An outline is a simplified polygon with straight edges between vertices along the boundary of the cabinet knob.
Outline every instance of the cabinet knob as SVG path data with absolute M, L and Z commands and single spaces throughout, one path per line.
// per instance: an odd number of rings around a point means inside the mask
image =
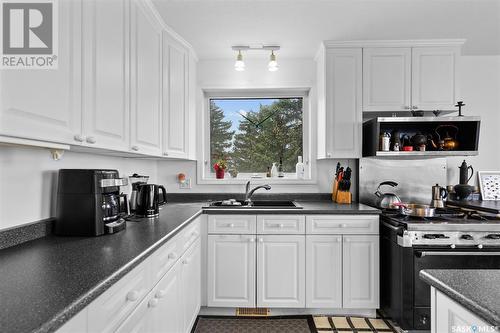
M 86 140 L 86 142 L 90 144 L 94 144 L 96 143 L 96 139 L 93 137 L 87 137 Z
M 284 228 L 284 223 L 283 225 L 282 223 L 277 226 L 280 228 Z
M 174 252 L 172 252 L 168 254 L 168 259 L 169 259 L 173 260 L 177 258 L 177 254 Z
M 165 297 L 166 295 L 166 290 L 158 290 L 155 295 L 155 297 L 159 299 Z
M 169 155 L 168 152 L 164 152 L 163 155 L 164 156 L 168 156 Z
M 262 243 L 264 242 L 264 239 L 263 238 L 259 238 L 259 242 Z
M 344 223 L 339 226 L 342 228 L 346 228 L 347 226 L 348 225 Z
M 189 264 L 190 260 L 187 258 L 185 259 L 181 262 L 185 265 Z
M 482 246 L 484 245 L 480 244 L 476 246 L 478 247 L 477 248 L 481 249 L 484 247 Z
M 230 223 L 229 225 L 228 223 L 228 227 L 233 228 L 235 227 L 234 223 Z
M 148 307 L 153 308 L 157 306 L 159 302 L 158 299 L 154 298 L 150 300 L 149 299 L 148 306 Z
M 254 240 L 256 239 L 252 238 L 247 239 L 249 240 L 249 242 L 253 243 L 256 241 Z
M 404 106 L 403 108 L 407 110 L 411 109 L 411 107 L 409 106 Z
M 78 142 L 82 142 L 84 141 L 84 137 L 81 135 L 75 135 L 74 138 L 74 140 Z
M 331 153 L 327 153 L 327 157 L 332 157 L 332 154 Z
M 412 109 L 416 110 L 417 108 L 418 110 L 418 106 L 413 106 Z
M 138 151 L 139 149 L 139 147 L 137 146 L 133 146 L 130 148 L 134 151 Z
M 348 238 L 344 238 L 344 242 L 350 242 L 350 239 Z
M 126 298 L 127 300 L 132 302 L 136 301 L 139 297 L 139 291 L 135 290 L 131 290 L 133 291 L 128 292 L 126 296 Z
M 450 247 L 450 248 L 455 249 L 456 247 L 456 245 L 455 244 L 451 244 Z
M 336 240 L 337 242 L 341 242 L 342 238 L 340 237 L 339 236 Z

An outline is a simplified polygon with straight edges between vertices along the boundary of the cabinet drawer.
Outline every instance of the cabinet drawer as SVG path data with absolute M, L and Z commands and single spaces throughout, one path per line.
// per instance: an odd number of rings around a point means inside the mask
M 153 284 L 160 280 L 164 275 L 175 264 L 182 254 L 184 249 L 183 238 L 178 235 L 171 239 L 153 254 L 151 259 L 152 275 L 154 279 Z
M 301 215 L 257 215 L 257 234 L 305 234 L 305 216 Z
M 117 328 L 142 300 L 152 287 L 152 283 L 150 279 L 150 261 L 147 259 L 113 285 L 89 305 L 88 312 L 88 328 L 89 332 L 114 332 Z
M 379 215 L 311 215 L 306 217 L 306 233 L 309 234 L 378 234 L 379 228 Z
M 180 247 L 182 250 L 181 254 L 185 252 L 199 237 L 201 233 L 200 224 L 200 219 L 198 218 L 193 221 L 180 232 L 179 236 L 179 240 L 181 243 L 181 247 Z
M 256 221 L 257 217 L 254 215 L 209 215 L 208 220 L 208 232 L 211 234 L 256 234 Z

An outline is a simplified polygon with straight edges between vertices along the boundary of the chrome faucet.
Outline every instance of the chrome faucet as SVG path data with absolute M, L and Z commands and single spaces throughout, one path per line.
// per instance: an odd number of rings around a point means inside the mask
M 255 191 L 259 189 L 263 188 L 267 190 L 271 190 L 271 186 L 267 184 L 258 186 L 250 190 L 250 182 L 249 180 L 246 184 L 245 198 L 245 202 L 248 206 L 252 206 L 252 202 L 251 198 Z

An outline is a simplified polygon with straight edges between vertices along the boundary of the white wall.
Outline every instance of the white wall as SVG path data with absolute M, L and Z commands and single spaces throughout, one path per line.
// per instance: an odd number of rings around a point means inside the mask
M 246 69 L 243 73 L 235 71 L 231 60 L 211 60 L 199 61 L 197 70 L 198 76 L 198 91 L 200 95 L 198 102 L 198 115 L 197 119 L 201 119 L 203 100 L 201 96 L 202 89 L 225 88 L 233 89 L 244 88 L 289 88 L 298 87 L 311 89 L 309 97 L 311 108 L 311 130 L 312 134 L 311 151 L 311 157 L 312 168 L 316 169 L 317 180 L 316 184 L 300 185 L 273 185 L 271 192 L 280 193 L 306 192 L 315 193 L 325 193 L 331 191 L 331 182 L 337 161 L 329 160 L 315 161 L 316 151 L 316 93 L 315 89 L 316 79 L 316 63 L 311 59 L 278 59 L 280 67 L 278 72 L 268 72 L 267 67 L 267 55 L 260 54 L 258 58 L 256 54 L 249 59 L 245 59 Z M 169 192 L 243 192 L 244 185 L 201 185 L 196 183 L 196 162 L 191 161 L 158 162 L 159 182 L 166 184 Z M 192 190 L 179 189 L 175 176 L 180 172 L 186 173 L 191 178 L 192 184 Z M 354 170 L 356 166 L 354 160 L 340 162 L 345 166 L 349 165 Z M 201 133 L 202 124 L 198 124 L 198 129 L 197 133 Z M 197 147 L 202 147 L 199 139 Z
M 483 171 L 500 170 L 500 56 L 464 56 L 461 60 L 461 89 L 463 100 L 466 105 L 464 109 L 464 115 L 470 115 L 481 116 L 481 122 L 479 152 L 478 156 L 465 158 L 468 164 L 471 164 L 476 171 L 481 170 Z M 464 158 L 453 157 L 448 159 L 448 184 L 453 185 L 458 183 L 459 167 Z M 473 176 L 473 184 L 477 184 L 477 175 Z
M 149 160 L 126 159 L 117 157 L 111 157 L 82 153 L 66 152 L 61 160 L 57 161 L 52 160 L 48 150 L 36 148 L 14 147 L 0 146 L 0 229 L 6 228 L 31 222 L 50 217 L 55 215 L 57 179 L 57 170 L 63 168 L 95 168 L 118 169 L 122 177 L 129 176 L 135 172 L 151 176 L 152 182 L 156 182 L 157 170 L 157 162 Z M 130 189 L 123 189 L 126 193 Z

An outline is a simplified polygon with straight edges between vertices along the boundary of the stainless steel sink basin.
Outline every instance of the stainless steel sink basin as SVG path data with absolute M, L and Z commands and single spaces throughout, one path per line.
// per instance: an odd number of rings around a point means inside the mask
M 260 200 L 252 201 L 251 205 L 249 205 L 245 202 L 240 200 L 225 200 L 219 201 L 212 202 L 207 206 L 203 208 L 233 209 L 301 209 L 303 208 L 294 201 L 282 200 Z

